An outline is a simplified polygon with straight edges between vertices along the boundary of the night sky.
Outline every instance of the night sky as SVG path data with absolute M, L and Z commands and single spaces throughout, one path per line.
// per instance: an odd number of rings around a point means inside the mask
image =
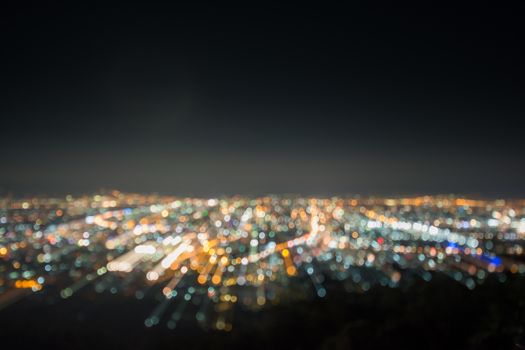
M 525 111 L 524 7 L 439 7 L 439 2 L 407 7 L 355 1 L 343 8 L 299 5 L 287 8 L 268 2 L 247 2 L 262 5 L 249 7 L 125 5 L 113 8 L 91 2 L 73 7 L 69 2 L 50 1 L 21 4 L 1 11 L 0 193 L 29 194 L 89 193 L 104 188 L 135 192 L 206 196 L 228 194 L 298 193 L 308 195 L 453 193 L 525 197 L 524 129 L 519 125 Z

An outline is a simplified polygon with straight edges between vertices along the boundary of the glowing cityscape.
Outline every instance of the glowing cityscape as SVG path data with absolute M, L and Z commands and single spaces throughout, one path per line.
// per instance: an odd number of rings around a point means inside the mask
M 375 285 L 395 287 L 415 279 L 429 281 L 437 274 L 443 274 L 469 289 L 475 288 L 494 273 L 503 284 L 511 273 L 524 275 L 525 200 L 475 200 L 449 196 L 401 198 L 359 197 L 305 198 L 291 196 L 192 198 L 129 194 L 114 192 L 84 197 L 0 199 L 0 310 L 25 297 L 54 285 L 62 299 L 70 298 L 81 290 L 90 289 L 95 293 L 110 293 L 138 299 L 162 296 L 157 306 L 143 322 L 146 327 L 165 327 L 175 330 L 188 312 L 203 328 L 224 331 L 232 330 L 235 306 L 257 310 L 293 299 L 325 298 L 328 292 L 327 284 L 339 284 L 349 293 L 365 293 Z

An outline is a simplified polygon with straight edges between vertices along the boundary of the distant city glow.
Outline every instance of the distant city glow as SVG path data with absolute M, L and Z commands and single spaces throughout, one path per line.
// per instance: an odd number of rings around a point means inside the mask
M 234 305 L 255 310 L 270 304 L 274 305 L 289 297 L 324 298 L 330 293 L 329 282 L 339 283 L 350 293 L 367 291 L 375 285 L 396 287 L 415 278 L 429 281 L 436 274 L 444 274 L 471 290 L 493 273 L 504 283 L 508 274 L 525 274 L 523 259 L 525 234 L 525 201 L 475 200 L 452 197 L 382 198 L 363 197 L 349 198 L 305 198 L 288 196 L 236 197 L 204 199 L 126 194 L 116 192 L 85 197 L 6 199 L 0 200 L 0 293 L 4 294 L 1 307 L 32 293 L 39 293 L 51 284 L 59 287 L 61 298 L 68 299 L 84 288 L 92 288 L 98 293 L 120 293 L 140 298 L 159 295 L 164 299 L 145 321 L 145 326 L 152 327 L 167 319 L 164 325 L 173 330 L 181 320 L 187 302 L 199 306 L 195 319 L 218 330 L 231 331 Z M 177 305 L 172 315 L 166 315 L 170 303 Z

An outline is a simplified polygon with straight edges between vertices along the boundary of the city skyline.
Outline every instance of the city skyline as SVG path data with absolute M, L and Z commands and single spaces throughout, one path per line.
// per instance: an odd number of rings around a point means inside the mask
M 130 194 L 114 192 L 83 197 L 0 199 L 0 258 L 5 262 L 0 267 L 0 310 L 46 288 L 51 298 L 69 299 L 75 295 L 121 294 L 126 298 L 157 300 L 158 304 L 144 321 L 146 328 L 157 326 L 163 319 L 166 327 L 173 330 L 181 323 L 190 322 L 185 314 L 192 313 L 203 329 L 231 331 L 237 302 L 245 310 L 260 311 L 267 304 L 275 305 L 295 299 L 323 298 L 339 284 L 347 293 L 365 293 L 376 285 L 394 288 L 420 280 L 427 282 L 442 275 L 471 290 L 482 284 L 493 273 L 502 284 L 511 276 L 525 274 L 523 242 L 525 238 L 525 200 L 508 201 L 429 196 L 404 198 L 360 197 L 309 198 L 278 196 L 259 197 L 187 198 Z
M 172 349 L 258 350 L 267 349 L 525 349 L 525 145 L 522 126 L 525 113 L 525 53 L 523 49 L 525 2 L 503 3 L 418 1 L 413 3 L 352 1 L 337 3 L 280 2 L 206 3 L 191 1 L 72 1 L 7 2 L 0 14 L 0 343 L 6 350 L 29 346 L 59 350 Z

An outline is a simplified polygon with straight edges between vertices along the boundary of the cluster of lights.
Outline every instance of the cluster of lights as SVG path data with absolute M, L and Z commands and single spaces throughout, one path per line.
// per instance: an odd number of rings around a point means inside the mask
M 322 298 L 328 294 L 326 281 L 338 281 L 348 291 L 366 291 L 376 284 L 393 287 L 415 276 L 429 281 L 435 273 L 443 273 L 471 289 L 495 272 L 503 283 L 508 273 L 525 273 L 525 266 L 518 257 L 524 254 L 525 226 L 525 202 L 473 200 L 451 197 L 385 198 L 330 198 L 326 199 L 272 196 L 257 198 L 237 197 L 209 199 L 133 195 L 116 192 L 106 195 L 63 198 L 1 199 L 0 207 L 0 293 L 6 293 L 3 303 L 19 300 L 21 293 L 7 293 L 15 290 L 39 292 L 50 282 L 61 288 L 60 297 L 68 298 L 91 285 L 96 292 L 122 293 L 140 298 L 157 293 L 164 299 L 145 321 L 147 327 L 155 326 L 163 320 L 169 328 L 176 328 L 186 311 L 186 305 L 194 305 L 196 321 L 219 330 L 231 330 L 234 305 L 254 309 L 277 303 L 290 296 L 303 297 L 314 296 Z

